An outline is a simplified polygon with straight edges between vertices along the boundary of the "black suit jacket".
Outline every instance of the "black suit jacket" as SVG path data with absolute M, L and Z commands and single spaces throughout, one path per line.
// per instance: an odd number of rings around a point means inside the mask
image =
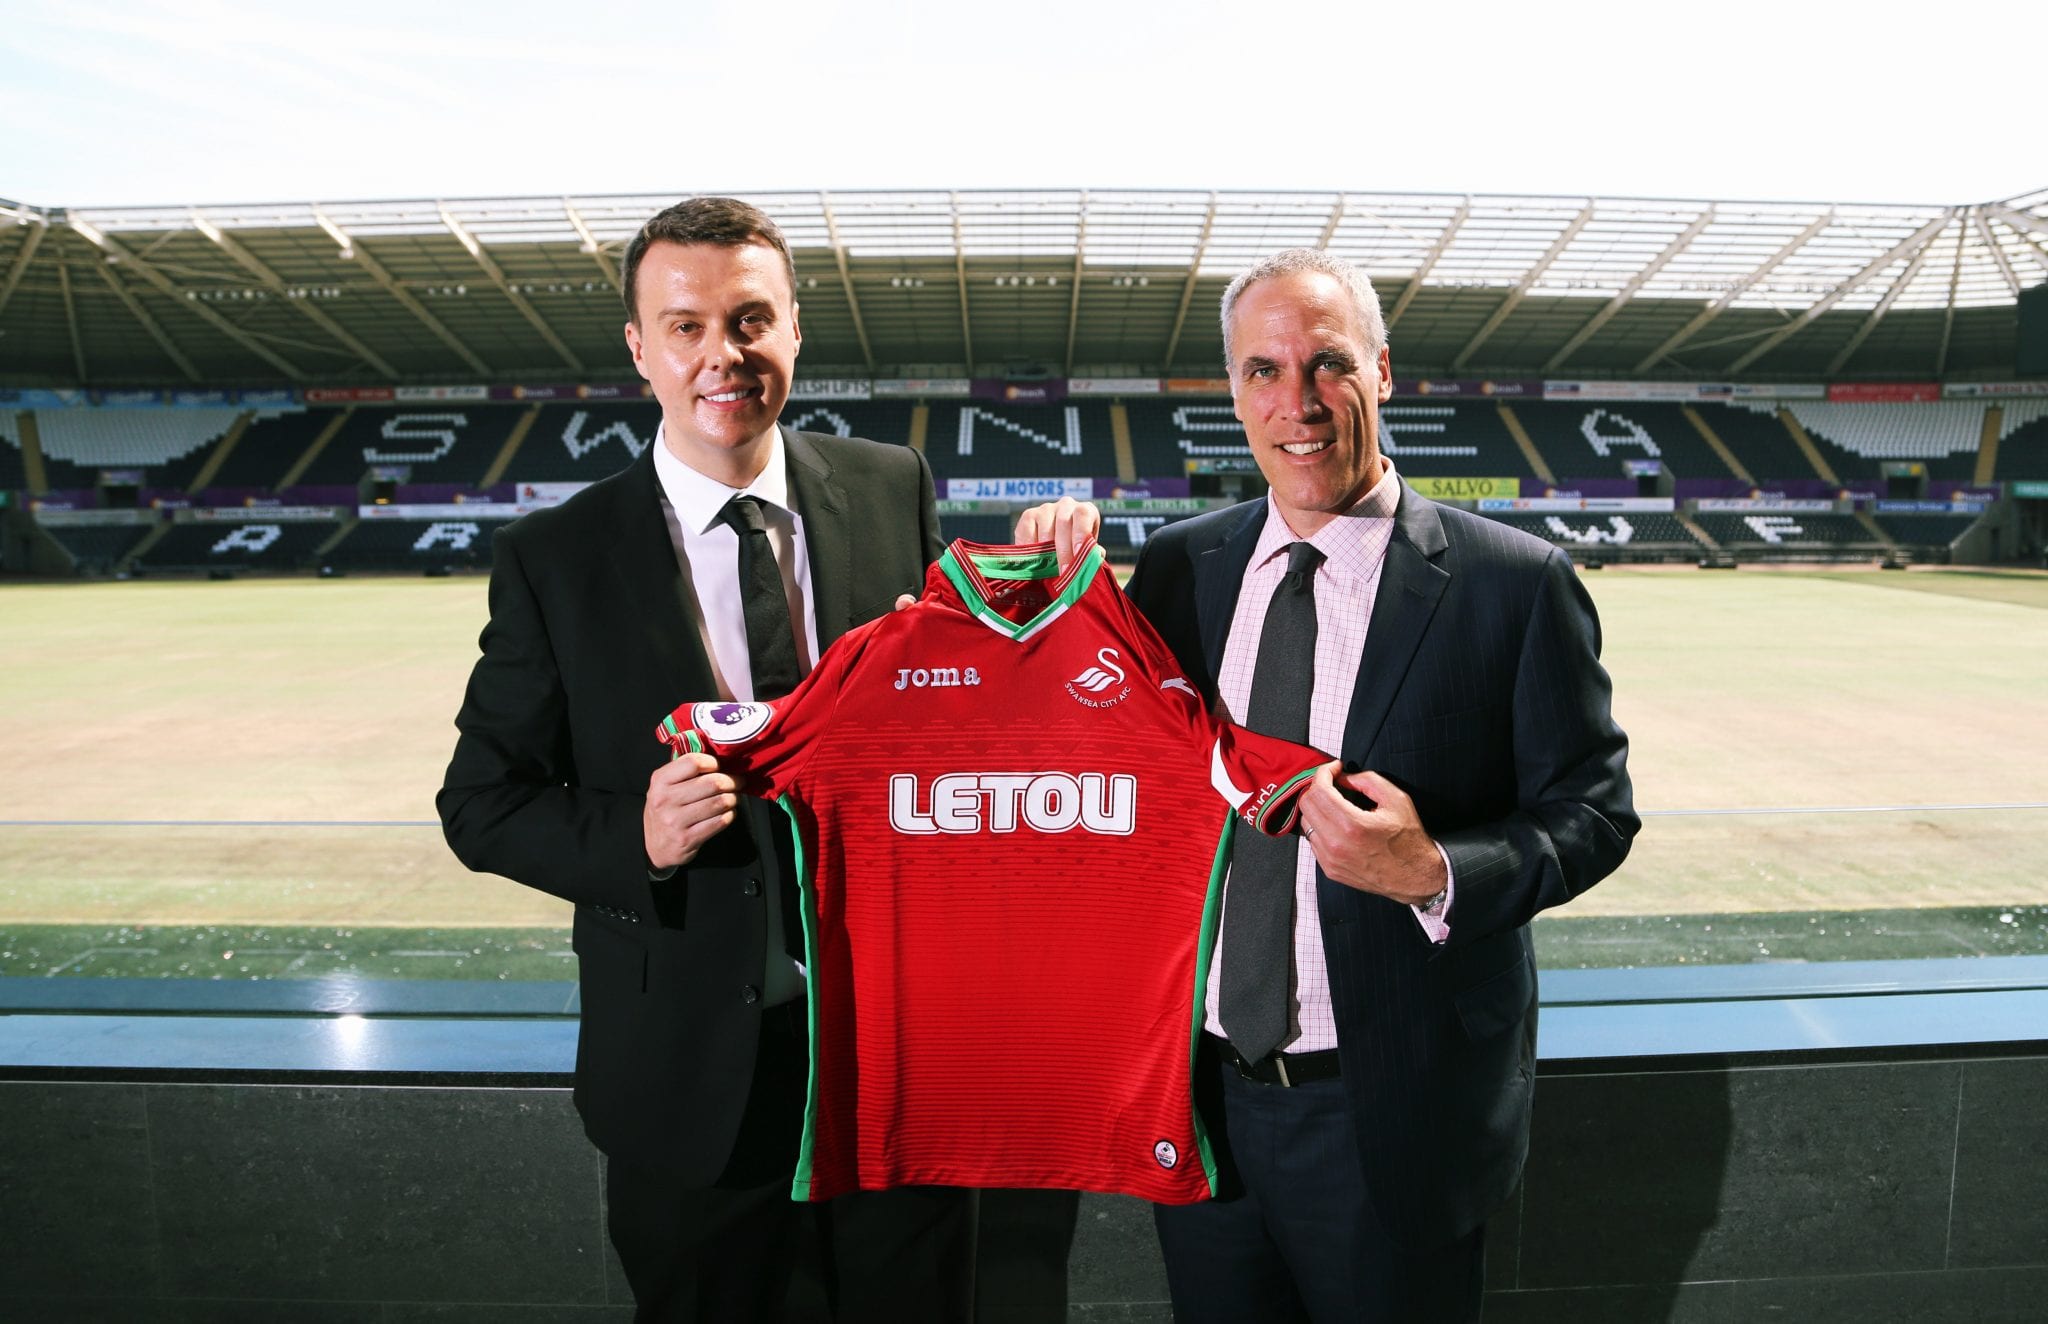
M 1356 1123 L 1367 1188 L 1385 1227 L 1417 1246 L 1447 1241 L 1480 1223 L 1513 1190 L 1526 1155 L 1536 1022 L 1534 958 L 1526 925 L 1537 911 L 1570 899 L 1617 867 L 1639 825 L 1625 768 L 1626 738 L 1612 720 L 1594 610 L 1567 557 L 1547 543 L 1505 525 L 1427 501 L 1403 486 L 1339 755 L 1349 770 L 1372 769 L 1404 788 L 1451 861 L 1456 886 L 1447 944 L 1432 946 L 1408 907 L 1320 876 L 1317 895 L 1345 1083 Z M 1210 701 L 1241 582 L 1267 512 L 1263 499 L 1167 527 L 1148 540 L 1128 590 Z
M 650 881 L 641 823 L 646 782 L 667 755 L 654 736 L 657 722 L 681 701 L 718 697 L 660 503 L 652 451 L 553 510 L 536 511 L 502 530 L 495 539 L 489 622 L 457 722 L 459 736 L 437 803 L 450 847 L 469 868 L 503 875 L 576 903 L 573 934 L 583 986 L 575 1098 L 590 1138 L 608 1155 L 670 1170 L 687 1184 L 709 1185 L 733 1154 L 758 1044 L 766 896 L 781 885 L 766 805 L 742 797 L 741 819 L 670 880 Z M 821 649 L 851 628 L 891 610 L 897 594 L 919 592 L 926 567 L 941 551 L 930 473 L 921 454 L 908 448 L 783 430 L 793 500 L 803 521 Z

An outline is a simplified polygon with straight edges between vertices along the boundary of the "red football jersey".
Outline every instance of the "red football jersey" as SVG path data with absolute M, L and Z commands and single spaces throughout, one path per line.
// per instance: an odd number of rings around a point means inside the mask
M 1213 719 L 1152 627 L 1130 605 L 1093 545 L 1060 577 L 1051 546 L 992 547 L 957 540 L 930 570 L 921 600 L 840 638 L 795 693 L 769 703 L 697 703 L 676 709 L 659 733 L 675 750 L 709 750 L 756 795 L 778 800 L 797 825 L 811 1036 L 810 1096 L 792 1197 L 803 1201 L 907 1184 L 1088 1189 L 1185 1204 L 1213 1194 L 1214 1160 L 1192 1105 L 1191 1068 L 1233 822 L 1277 834 L 1293 829 L 1296 797 L 1324 755 Z

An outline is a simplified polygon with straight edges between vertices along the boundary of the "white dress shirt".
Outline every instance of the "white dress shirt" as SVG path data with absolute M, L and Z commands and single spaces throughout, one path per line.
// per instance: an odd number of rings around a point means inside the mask
M 1351 508 L 1306 539 L 1325 556 L 1314 575 L 1317 632 L 1307 744 L 1327 752 L 1339 751 L 1402 489 L 1390 463 L 1377 483 Z M 1265 522 L 1244 574 L 1218 676 L 1218 700 L 1222 715 L 1241 724 L 1247 712 L 1264 620 L 1273 594 L 1287 572 L 1286 547 L 1302 538 L 1290 529 L 1269 494 Z M 1293 942 L 1293 1006 L 1279 1051 L 1308 1052 L 1336 1048 L 1337 1038 L 1318 910 L 1316 860 L 1305 836 L 1298 841 Z M 1222 923 L 1205 990 L 1206 1029 L 1224 1038 L 1219 1013 L 1222 965 L 1229 959 L 1229 893 L 1226 879 Z M 1434 915 L 1412 908 L 1428 940 L 1440 943 L 1448 936 L 1449 904 Z
M 654 466 L 662 497 L 663 513 L 692 606 L 717 693 L 678 699 L 755 700 L 738 567 L 739 535 L 719 517 L 734 496 L 746 495 L 760 499 L 768 539 L 782 577 L 802 672 L 807 676 L 819 658 L 816 613 L 802 517 L 794 508 L 788 481 L 786 456 L 779 426 L 771 438 L 768 462 L 755 480 L 744 488 L 732 488 L 685 465 L 666 447 L 664 429 L 656 428 Z M 767 957 L 763 980 L 763 1005 L 791 1002 L 803 992 L 802 966 L 784 957 L 785 924 L 779 890 L 767 887 Z

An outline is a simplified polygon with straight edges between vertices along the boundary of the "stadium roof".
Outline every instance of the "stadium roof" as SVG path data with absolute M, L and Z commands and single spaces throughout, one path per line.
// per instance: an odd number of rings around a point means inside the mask
M 1019 373 L 1216 376 L 1221 351 L 1214 311 L 1224 283 L 1251 259 L 1288 245 L 1326 246 L 1363 264 L 1383 293 L 1398 370 L 1405 375 L 1635 377 L 1753 380 L 1993 378 L 2012 375 L 2018 292 L 2048 280 L 2048 189 L 1989 203 L 1941 206 L 1406 194 L 1128 191 L 812 192 L 746 193 L 784 226 L 798 261 L 807 371 L 906 376 Z M 618 261 L 634 229 L 672 196 L 620 196 L 52 209 L 0 202 L 0 384 L 23 386 L 215 385 L 614 380 L 631 375 L 620 332 Z

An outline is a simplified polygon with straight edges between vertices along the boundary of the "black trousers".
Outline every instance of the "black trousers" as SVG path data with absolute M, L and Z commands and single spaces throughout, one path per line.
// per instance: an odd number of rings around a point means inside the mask
M 658 1170 L 626 1161 L 606 1161 L 608 1230 L 635 1296 L 639 1324 L 748 1324 L 753 1321 L 880 1321 L 943 1324 L 971 1319 L 974 1290 L 974 1192 L 927 1186 L 854 1194 L 819 1204 L 798 1204 L 789 1195 L 808 1062 L 802 1036 L 779 1031 L 766 1021 L 746 1120 L 725 1174 L 713 1188 L 683 1187 Z
M 1229 1066 L 1204 1057 L 1205 1087 L 1221 1105 L 1204 1110 L 1213 1121 L 1220 1111 L 1228 1156 L 1224 1198 L 1201 1204 L 1153 1209 L 1178 1324 L 1249 1324 L 1254 1321 L 1383 1324 L 1466 1324 L 1479 1319 L 1483 1286 L 1483 1228 L 1449 1245 L 1414 1253 L 1396 1244 L 1383 1230 L 1365 1189 L 1348 1101 L 1341 1079 L 1288 1088 L 1245 1081 Z

